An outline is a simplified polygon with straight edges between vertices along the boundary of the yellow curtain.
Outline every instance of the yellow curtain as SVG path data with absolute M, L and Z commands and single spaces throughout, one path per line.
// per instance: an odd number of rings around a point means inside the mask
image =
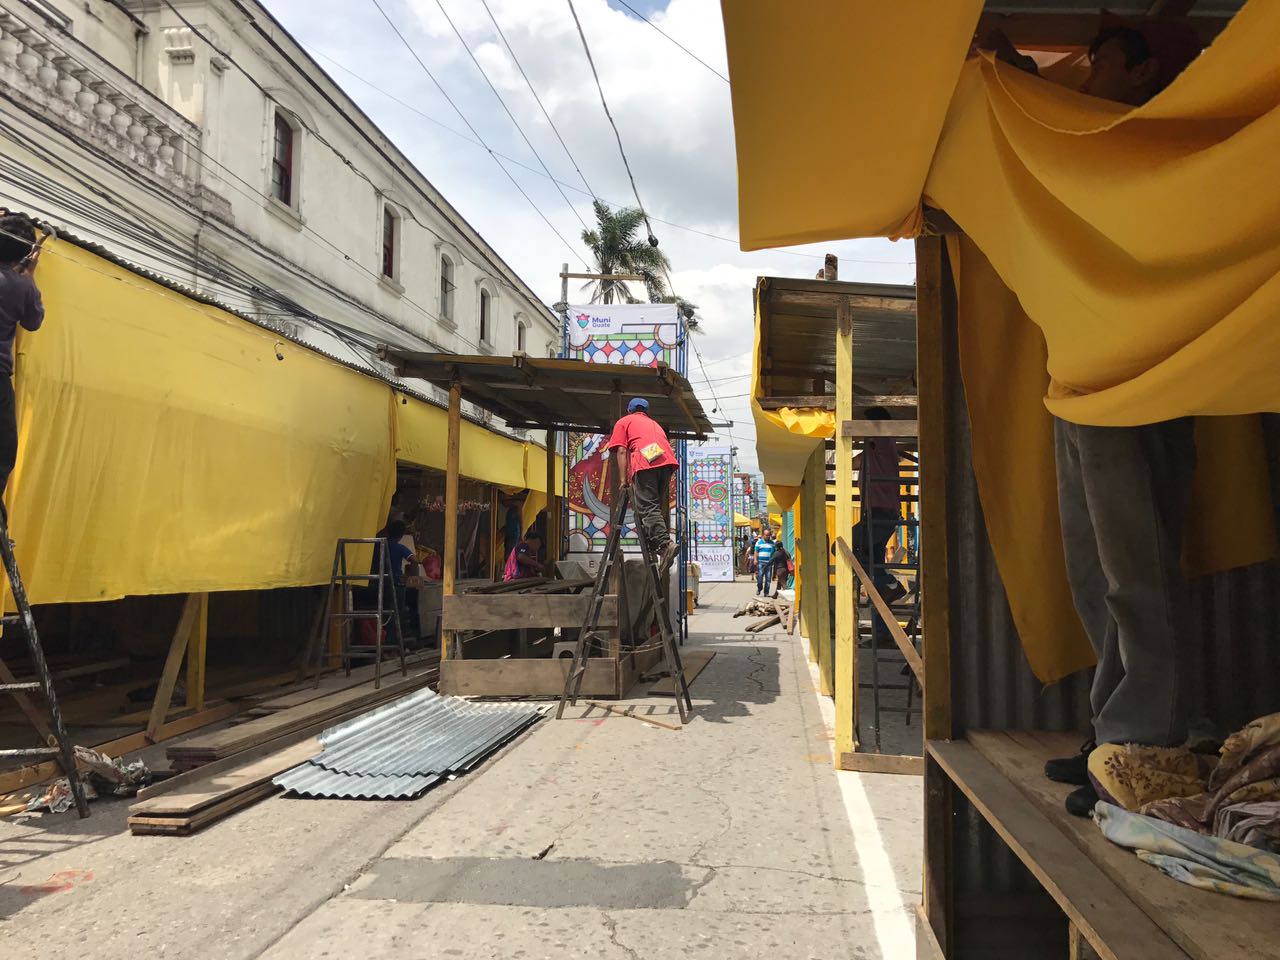
M 328 581 L 337 537 L 373 535 L 388 510 L 394 476 L 391 442 L 391 394 L 388 387 L 217 309 L 202 305 L 68 243 L 49 243 L 37 273 L 48 313 L 43 329 L 20 339 L 17 368 L 20 456 L 8 493 L 18 557 L 33 602 L 100 601 L 130 595 L 294 586 Z
M 959 224 L 994 270 L 988 298 L 961 308 L 965 382 L 974 416 L 974 455 L 984 510 L 1003 573 L 1012 570 L 1027 548 L 1018 538 L 1045 537 L 1044 554 L 1054 554 L 1056 516 L 1024 495 L 1045 493 L 1044 476 L 1027 478 L 1027 490 L 1016 496 L 997 472 L 1028 461 L 1046 470 L 1045 415 L 1025 406 L 996 421 L 992 398 L 1028 403 L 1038 381 L 1046 411 L 1073 422 L 1111 426 L 1137 425 L 1190 415 L 1209 417 L 1196 431 L 1202 461 L 1222 468 L 1214 481 L 1202 470 L 1196 482 L 1203 506 L 1187 544 L 1218 569 L 1259 560 L 1274 551 L 1272 514 L 1255 421 L 1226 417 L 1280 410 L 1280 193 L 1274 186 L 1275 157 L 1280 154 L 1280 72 L 1275 69 L 1280 4 L 1250 0 L 1218 39 L 1171 86 L 1144 107 L 1130 108 L 1097 100 L 985 58 L 963 61 L 981 4 L 955 3 L 955 18 L 926 19 L 904 2 L 897 19 L 879 5 L 847 5 L 858 29 L 844 31 L 842 56 L 818 56 L 831 45 L 830 4 L 775 5 L 737 1 L 724 4 L 739 151 L 742 246 L 749 249 L 787 238 L 819 240 L 910 232 L 922 194 Z M 1059 590 L 1056 569 L 1034 578 L 1021 566 L 1008 587 L 1028 655 L 1042 680 L 1053 680 L 1084 660 L 1074 623 L 1040 642 L 1032 636 L 1027 612 L 1038 605 L 1034 592 Z M 808 123 L 778 130 L 787 102 L 805 102 L 802 90 L 849 91 L 850 109 L 820 116 L 799 113 Z M 847 157 L 839 185 L 811 174 L 815 154 Z M 949 101 L 939 134 L 932 113 L 911 114 L 903 105 L 935 103 Z M 977 295 L 971 256 L 963 256 L 960 296 Z M 929 170 L 921 192 L 907 174 L 923 161 Z M 1062 608 L 1060 596 L 1035 614 L 1046 621 Z M 886 49 L 899 58 L 896 69 L 874 59 Z M 901 70 L 903 52 L 928 69 Z M 896 128 L 878 119 L 880 105 L 890 108 Z M 1018 323 L 1019 313 L 1033 321 L 1040 338 Z M 814 209 L 824 195 L 839 214 Z M 1211 539 L 1200 533 L 1216 521 Z
M 526 486 L 526 444 L 492 432 L 464 419 L 460 432 L 459 471 L 462 476 L 499 485 L 521 488 Z M 396 459 L 440 470 L 446 470 L 448 416 L 446 410 L 401 394 L 395 403 Z M 545 486 L 545 467 L 544 475 L 538 486 Z

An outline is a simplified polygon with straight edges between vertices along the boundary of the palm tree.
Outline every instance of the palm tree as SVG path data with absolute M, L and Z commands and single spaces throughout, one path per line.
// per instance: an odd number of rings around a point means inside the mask
M 596 199 L 593 204 L 598 228 L 583 231 L 582 238 L 594 255 L 596 272 L 604 275 L 633 274 L 642 277 L 650 302 L 659 302 L 667 291 L 662 276 L 670 265 L 666 255 L 659 250 L 654 239 L 639 239 L 637 235 L 645 222 L 644 214 L 639 208 L 624 208 L 614 211 L 604 202 Z M 600 280 L 586 285 L 584 289 L 590 289 L 593 302 L 611 303 L 617 300 L 630 303 L 640 302 L 632 295 L 626 281 Z
M 692 333 L 701 333 L 700 318 L 695 314 L 698 309 L 697 305 L 677 295 L 663 295 L 654 302 L 676 305 L 679 315 L 684 319 L 687 329 Z

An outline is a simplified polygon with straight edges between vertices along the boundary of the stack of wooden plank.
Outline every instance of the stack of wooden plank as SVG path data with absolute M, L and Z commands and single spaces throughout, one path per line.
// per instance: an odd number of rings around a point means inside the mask
M 735 618 L 745 616 L 764 617 L 745 627 L 746 632 L 758 633 L 773 626 L 786 623 L 789 630 L 793 622 L 791 604 L 783 600 L 766 597 L 754 597 L 743 603 L 734 614 Z
M 395 673 L 383 676 L 381 687 L 377 690 L 369 683 L 335 691 L 313 699 L 304 699 L 293 705 L 229 728 L 195 736 L 169 748 L 166 753 L 173 770 L 181 772 L 230 757 L 266 743 L 284 743 L 361 713 L 375 706 L 423 687 L 436 675 L 436 668 L 432 666 L 411 671 L 407 678 Z M 297 695 L 305 698 L 305 691 L 298 691 Z
M 273 777 L 316 756 L 323 748 L 314 736 L 296 744 L 228 771 L 197 771 L 199 776 L 186 775 L 161 784 L 162 792 L 152 788 L 141 793 L 142 799 L 130 807 L 129 828 L 134 835 L 187 835 L 275 792 Z

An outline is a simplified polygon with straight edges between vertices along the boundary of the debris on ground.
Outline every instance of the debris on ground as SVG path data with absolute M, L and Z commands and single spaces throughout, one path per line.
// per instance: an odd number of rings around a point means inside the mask
M 112 758 L 94 749 L 77 746 L 74 748 L 77 765 L 81 773 L 87 799 L 94 800 L 103 795 L 126 797 L 132 797 L 153 778 L 151 772 L 140 759 L 127 763 L 119 758 Z M 68 777 L 59 778 L 0 797 L 0 817 L 26 813 L 64 813 L 75 804 Z

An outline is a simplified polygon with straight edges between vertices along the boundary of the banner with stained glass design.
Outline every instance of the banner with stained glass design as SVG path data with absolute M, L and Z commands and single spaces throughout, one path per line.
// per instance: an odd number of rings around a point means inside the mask
M 593 363 L 623 364 L 654 367 L 661 363 L 679 371 L 680 324 L 675 304 L 591 304 L 569 307 L 567 357 Z M 603 550 L 609 531 L 610 498 L 605 445 L 607 437 L 594 434 L 570 434 L 568 496 L 569 511 L 568 548 L 570 555 L 599 554 Z M 638 551 L 630 513 L 622 544 Z M 677 484 L 673 483 L 672 506 L 676 506 Z M 601 397 L 600 403 L 609 403 L 608 397 Z
M 687 450 L 690 530 L 692 537 L 691 560 L 700 563 L 702 582 L 733 582 L 733 513 L 731 501 L 732 463 L 731 449 L 726 446 L 691 446 Z

